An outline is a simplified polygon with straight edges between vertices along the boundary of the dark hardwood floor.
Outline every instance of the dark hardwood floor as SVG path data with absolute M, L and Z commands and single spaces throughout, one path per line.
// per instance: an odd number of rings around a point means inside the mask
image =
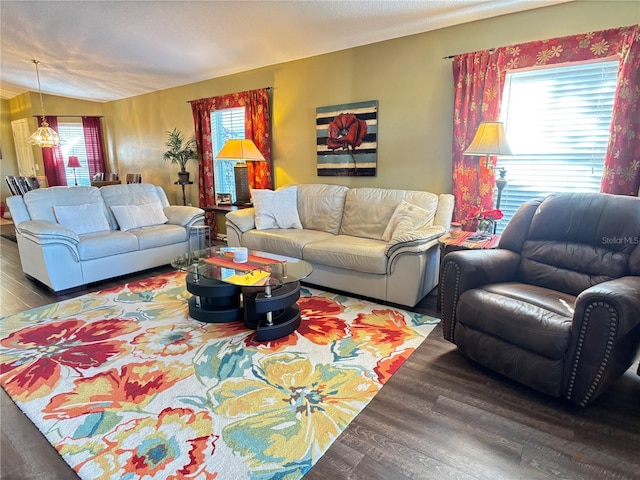
M 441 328 L 437 327 L 307 474 L 306 479 L 382 479 L 391 480 L 414 479 L 640 479 L 640 377 L 636 375 L 637 363 L 606 393 L 587 408 L 582 409 L 538 393 L 498 375 L 468 360 L 457 351 L 455 346 L 443 340 Z M 67 480 L 77 478 L 74 473 L 2 390 L 1 395 L 0 479 Z M 2 316 L 14 313 L 156 273 L 168 271 L 166 267 L 103 283 L 72 295 L 57 298 L 41 285 L 25 278 L 21 270 L 16 243 L 0 237 L 0 295 Z M 415 308 L 419 312 L 436 316 L 436 296 L 434 291 Z

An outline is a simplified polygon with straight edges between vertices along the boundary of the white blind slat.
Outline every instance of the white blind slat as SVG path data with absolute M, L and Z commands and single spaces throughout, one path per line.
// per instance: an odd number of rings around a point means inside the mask
M 507 169 L 507 186 L 503 189 L 500 207 L 505 216 L 498 226 L 497 233 L 501 232 L 520 205 L 530 199 L 543 197 L 555 192 L 578 191 L 599 191 L 611 120 L 617 77 L 618 61 L 608 61 L 577 65 L 507 73 L 501 115 L 514 156 L 498 158 L 498 166 Z
M 211 111 L 211 118 L 212 147 L 214 159 L 228 139 L 245 139 L 245 107 L 234 108 Z M 230 193 L 232 197 L 232 201 L 236 201 L 234 166 L 237 161 L 231 160 L 214 160 L 214 185 L 215 193 Z

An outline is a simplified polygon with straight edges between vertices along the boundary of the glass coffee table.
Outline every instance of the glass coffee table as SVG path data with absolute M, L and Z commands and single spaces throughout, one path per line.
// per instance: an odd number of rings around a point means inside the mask
M 233 247 L 212 247 L 183 254 L 170 262 L 174 268 L 187 272 L 186 282 L 188 291 L 194 295 L 189 300 L 189 313 L 192 318 L 206 323 L 221 323 L 242 320 L 248 328 L 256 329 L 258 341 L 266 341 L 283 337 L 296 330 L 300 323 L 300 313 L 297 301 L 300 296 L 300 281 L 312 273 L 312 266 L 303 260 L 252 250 L 237 252 L 241 248 Z M 246 261 L 235 261 L 234 258 L 241 258 Z

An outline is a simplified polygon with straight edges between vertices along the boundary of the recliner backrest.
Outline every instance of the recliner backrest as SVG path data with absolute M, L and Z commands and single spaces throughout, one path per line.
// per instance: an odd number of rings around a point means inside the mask
M 563 193 L 527 202 L 518 210 L 506 228 L 500 242 L 500 248 L 505 248 L 519 253 L 521 257 L 517 278 L 521 282 L 540 286 L 576 295 L 593 285 L 626 275 L 640 275 L 640 198 L 596 193 Z

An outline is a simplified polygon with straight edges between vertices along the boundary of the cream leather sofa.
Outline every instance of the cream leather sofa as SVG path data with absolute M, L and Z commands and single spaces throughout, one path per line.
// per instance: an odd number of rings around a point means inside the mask
M 449 194 L 438 195 L 426 192 L 375 188 L 358 188 L 321 184 L 297 184 L 297 212 L 302 228 L 280 228 L 256 229 L 256 212 L 259 208 L 254 194 L 254 207 L 227 213 L 226 218 L 228 244 L 302 259 L 312 264 L 313 272 L 304 282 L 406 306 L 414 306 L 438 284 L 439 256 L 438 238 L 448 230 L 454 208 L 454 196 Z M 390 221 L 397 217 L 394 213 L 401 203 L 419 207 L 431 213 L 432 219 L 415 228 L 396 229 L 392 239 L 383 239 Z
M 189 227 L 204 223 L 204 211 L 199 208 L 184 206 L 170 206 L 163 188 L 149 184 L 109 185 L 101 188 L 80 186 L 43 188 L 27 192 L 24 196 L 13 196 L 6 199 L 14 223 L 22 268 L 25 274 L 41 282 L 57 293 L 90 283 L 167 264 L 176 257 L 188 251 L 189 239 Z

